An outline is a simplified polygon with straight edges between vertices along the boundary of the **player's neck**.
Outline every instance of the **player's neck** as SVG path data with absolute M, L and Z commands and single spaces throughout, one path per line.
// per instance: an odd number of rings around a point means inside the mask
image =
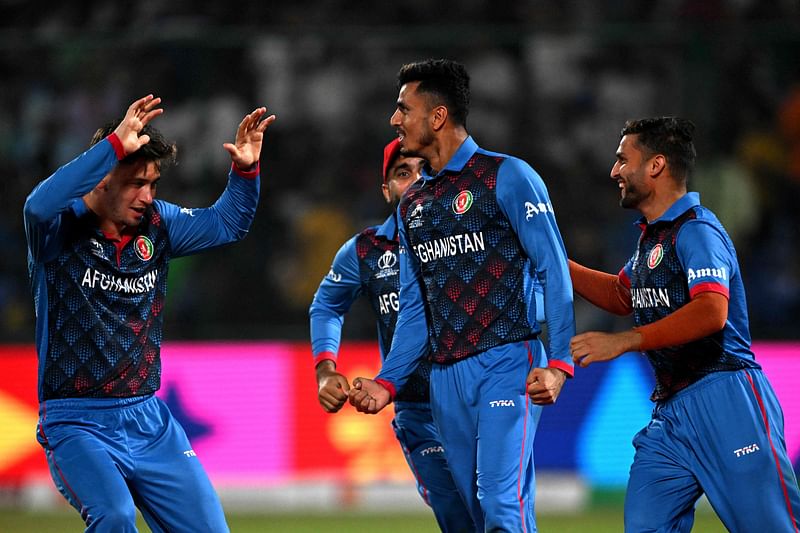
M 437 137 L 437 141 L 434 147 L 434 153 L 428 158 L 429 164 L 434 173 L 437 174 L 446 166 L 469 135 L 464 128 L 453 128 L 444 131 Z

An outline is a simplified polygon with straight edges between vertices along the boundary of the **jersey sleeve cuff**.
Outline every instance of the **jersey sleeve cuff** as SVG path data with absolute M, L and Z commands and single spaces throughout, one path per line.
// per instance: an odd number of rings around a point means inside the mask
M 125 158 L 126 154 L 123 145 L 117 134 L 113 132 L 105 138 L 109 141 L 113 148 L 117 158 L 117 160 L 121 160 Z
M 618 276 L 620 281 L 623 285 L 625 288 L 630 289 L 631 287 L 631 283 L 630 279 L 626 273 L 624 268 L 619 271 Z
M 394 385 L 390 382 L 384 379 L 380 378 L 375 378 L 375 382 L 379 384 L 385 388 L 389 391 L 391 400 L 394 400 L 396 393 L 396 389 Z
M 706 292 L 713 292 L 721 294 L 729 299 L 729 290 L 723 285 L 716 283 L 706 282 L 697 284 L 690 288 L 689 292 L 692 298 L 701 293 Z
M 568 377 L 572 378 L 574 374 L 574 367 L 570 364 L 560 360 L 552 360 L 548 362 L 548 368 L 555 368 L 560 370 L 566 373 Z
M 231 167 L 231 171 L 237 175 L 243 178 L 248 179 L 254 179 L 258 177 L 260 173 L 260 160 L 249 170 L 243 170 L 239 168 L 236 164 L 232 162 Z
M 318 366 L 322 362 L 326 360 L 330 360 L 334 362 L 334 365 L 337 361 L 337 354 L 329 351 L 324 351 L 326 352 L 321 352 L 315 355 L 314 356 L 314 367 Z

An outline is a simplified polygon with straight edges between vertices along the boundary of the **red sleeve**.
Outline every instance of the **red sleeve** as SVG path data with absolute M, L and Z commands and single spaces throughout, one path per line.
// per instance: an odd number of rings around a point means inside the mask
M 123 145 L 116 133 L 112 132 L 111 134 L 107 136 L 107 139 L 111 144 L 115 152 L 115 154 L 118 160 L 125 159 L 126 155 Z
M 627 315 L 631 313 L 632 307 L 629 288 L 624 284 L 619 275 L 615 275 L 587 268 L 569 259 L 569 269 L 574 291 L 579 295 L 595 305 L 611 313 L 619 315 Z

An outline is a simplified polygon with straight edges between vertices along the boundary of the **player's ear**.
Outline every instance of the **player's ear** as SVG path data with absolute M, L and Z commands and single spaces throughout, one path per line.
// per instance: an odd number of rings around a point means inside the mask
M 108 190 L 108 186 L 111 174 L 107 174 L 95 187 L 96 192 L 104 192 Z
M 391 203 L 391 199 L 389 190 L 388 185 L 384 183 L 381 187 L 381 190 L 384 198 L 387 203 Z
M 649 162 L 649 166 L 650 176 L 654 178 L 660 175 L 666 168 L 666 158 L 661 154 L 657 154 L 651 158 Z
M 432 111 L 431 116 L 431 126 L 434 131 L 440 130 L 445 124 L 447 120 L 448 114 L 448 109 L 444 106 L 440 105 L 435 107 Z

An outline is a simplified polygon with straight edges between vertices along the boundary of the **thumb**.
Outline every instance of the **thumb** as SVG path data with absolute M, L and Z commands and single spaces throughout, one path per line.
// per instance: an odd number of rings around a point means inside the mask
M 224 142 L 223 147 L 232 157 L 235 157 L 238 153 L 238 151 L 234 144 L 230 143 L 225 143 Z
M 355 378 L 353 381 L 352 388 L 356 389 L 357 390 L 361 390 L 362 386 L 362 383 L 361 378 Z
M 538 381 L 538 368 L 534 368 L 534 369 L 530 371 L 526 379 L 526 383 L 529 385 L 537 381 Z
M 146 134 L 145 134 L 138 137 L 138 144 L 137 149 L 140 148 L 146 144 L 150 142 L 150 136 Z
M 346 378 L 342 378 L 341 385 L 340 383 L 342 390 L 343 388 L 344 392 L 349 393 L 350 387 L 350 386 Z

